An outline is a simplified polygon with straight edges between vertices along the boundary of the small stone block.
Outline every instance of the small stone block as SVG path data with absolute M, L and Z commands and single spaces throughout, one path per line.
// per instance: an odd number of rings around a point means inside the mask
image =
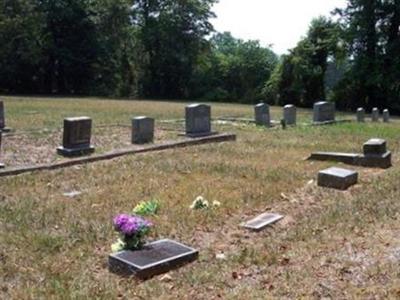
M 358 179 L 358 173 L 354 171 L 340 168 L 333 167 L 328 169 L 320 171 L 318 174 L 318 186 L 332 188 L 342 190 L 346 190 L 351 186 L 357 183 Z
M 267 226 L 276 222 L 282 219 L 283 217 L 282 215 L 271 213 L 264 213 L 243 224 L 243 228 L 244 227 L 250 230 L 256 231 L 260 231 L 267 227 Z
M 371 139 L 365 143 L 364 142 L 363 149 L 364 155 L 380 155 L 386 153 L 387 149 L 386 148 L 386 142 L 384 139 L 380 139 L 374 138 L 375 139 Z
M 198 251 L 194 249 L 175 241 L 165 239 L 146 244 L 143 249 L 135 251 L 123 251 L 109 255 L 109 269 L 111 272 L 123 275 L 133 275 L 141 279 L 147 279 L 152 277 L 169 271 L 177 268 L 185 264 L 196 260 L 198 256 Z
M 149 143 L 153 142 L 154 136 L 154 126 L 155 122 L 153 118 L 151 118 L 144 116 L 140 116 L 142 117 L 136 117 L 132 119 L 132 136 L 131 140 L 133 144 L 142 144 Z
M 379 155 L 374 155 L 368 154 L 370 155 L 364 155 L 360 160 L 360 165 L 365 167 L 386 169 L 391 167 L 392 166 L 391 157 L 391 153 L 392 152 L 388 151 L 386 153 Z
M 205 136 L 211 134 L 211 106 L 204 104 L 194 104 L 186 106 L 185 110 L 185 114 L 186 134 L 194 136 Z

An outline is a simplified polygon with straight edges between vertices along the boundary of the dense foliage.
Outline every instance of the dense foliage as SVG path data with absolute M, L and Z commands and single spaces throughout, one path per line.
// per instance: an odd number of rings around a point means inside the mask
M 158 98 L 186 98 L 190 97 L 232 100 L 253 100 L 260 95 L 260 88 L 273 69 L 276 57 L 271 50 L 263 48 L 255 41 L 246 42 L 235 39 L 228 34 L 215 35 L 210 41 L 209 37 L 214 31 L 209 19 L 214 16 L 210 8 L 217 0 L 56 0 L 0 0 L 0 92 L 12 93 L 75 94 L 130 96 Z

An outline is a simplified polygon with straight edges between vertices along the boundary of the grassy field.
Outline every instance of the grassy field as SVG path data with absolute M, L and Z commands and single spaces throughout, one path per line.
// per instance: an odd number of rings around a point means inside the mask
M 332 126 L 261 129 L 251 125 L 217 124 L 217 130 L 235 132 L 238 136 L 237 142 L 201 146 L 133 156 L 77 167 L 0 179 L 0 299 L 242 299 L 297 298 L 372 299 L 400 297 L 400 272 L 398 268 L 400 257 L 400 191 L 399 187 L 400 169 L 398 160 L 400 123 L 396 121 L 389 124 L 367 124 L 348 123 Z M 150 239 L 171 238 L 200 249 L 198 261 L 170 273 L 168 277 L 159 276 L 145 282 L 139 282 L 132 278 L 120 278 L 107 270 L 107 258 L 116 236 L 111 223 L 115 214 L 131 211 L 138 202 L 155 198 L 161 202 L 161 208 L 157 216 L 150 218 L 156 225 Z M 90 99 L 14 98 L 6 97 L 7 125 L 17 130 L 29 132 L 33 140 L 42 128 L 53 130 L 61 128 L 63 117 L 85 114 L 93 118 L 95 128 L 100 125 L 129 124 L 130 116 L 143 114 L 162 119 L 179 119 L 183 117 L 185 102 L 117 101 Z M 362 143 L 373 137 L 385 138 L 393 155 L 394 167 L 386 171 L 352 167 L 360 172 L 360 183 L 344 193 L 317 187 L 315 182 L 317 171 L 336 164 L 327 162 L 312 162 L 303 160 L 312 152 L 317 150 L 360 152 Z M 264 211 L 274 211 L 287 216 L 281 222 L 261 233 L 250 233 L 240 228 L 240 223 Z M 252 107 L 248 105 L 213 104 L 213 117 L 224 116 L 252 117 Z M 190 211 L 189 206 L 197 195 L 221 202 L 221 208 L 203 211 Z M 62 194 L 75 190 L 83 193 L 75 198 L 68 198 Z M 311 119 L 310 111 L 300 111 L 300 121 Z M 281 109 L 273 107 L 271 115 L 276 119 L 281 119 Z M 224 253 L 225 260 L 215 256 Z

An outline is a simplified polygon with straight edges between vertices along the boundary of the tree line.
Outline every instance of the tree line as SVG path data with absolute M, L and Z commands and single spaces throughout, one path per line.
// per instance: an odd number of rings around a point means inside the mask
M 312 21 L 305 37 L 287 55 L 277 56 L 270 47 L 264 47 L 257 41 L 237 39 L 228 32 L 221 33 L 215 32 L 210 21 L 214 16 L 212 6 L 219 0 L 0 0 L 0 93 L 102 95 L 106 96 L 171 99 L 197 99 L 252 103 L 260 101 L 281 105 L 289 103 L 308 108 L 317 100 L 326 99 L 336 102 L 339 108 L 348 110 L 363 106 L 369 109 L 375 106 L 391 108 L 393 112 L 400 112 L 400 0 L 348 0 L 345 9 L 337 9 L 333 12 L 334 18 L 318 18 Z

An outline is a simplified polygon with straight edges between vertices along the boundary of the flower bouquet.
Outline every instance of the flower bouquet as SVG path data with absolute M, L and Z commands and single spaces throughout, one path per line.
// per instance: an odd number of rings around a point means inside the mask
M 153 225 L 151 222 L 141 217 L 136 215 L 120 214 L 115 217 L 113 221 L 114 227 L 120 236 L 117 242 L 112 245 L 112 252 L 118 252 L 124 250 L 138 250 L 142 248 L 145 243 L 145 238 L 148 233 Z

